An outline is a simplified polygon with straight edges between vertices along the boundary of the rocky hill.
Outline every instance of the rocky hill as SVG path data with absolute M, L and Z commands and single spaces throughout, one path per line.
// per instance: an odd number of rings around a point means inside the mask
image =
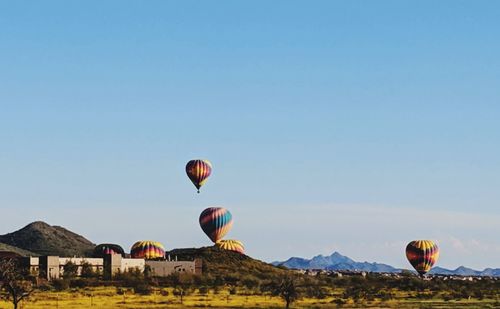
M 40 255 L 75 256 L 90 256 L 95 245 L 90 241 L 85 238 L 62 227 L 58 226 L 52 226 L 44 222 L 38 221 L 32 223 L 17 231 L 0 236 L 0 243 L 21 249 L 20 254 L 25 255 L 29 255 L 33 253 Z
M 289 270 L 266 263 L 238 253 L 221 249 L 214 246 L 212 247 L 193 248 L 181 249 L 174 249 L 166 254 L 172 259 L 178 258 L 180 260 L 192 260 L 196 258 L 201 258 L 203 262 L 203 273 L 209 275 L 215 276 L 220 275 L 229 275 L 241 278 L 246 277 L 255 277 L 261 280 L 272 279 L 290 272 Z

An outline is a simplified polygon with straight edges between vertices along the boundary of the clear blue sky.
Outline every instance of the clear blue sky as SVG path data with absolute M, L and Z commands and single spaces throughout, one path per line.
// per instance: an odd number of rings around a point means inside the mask
M 295 256 L 309 257 L 338 251 L 355 259 L 389 263 L 408 268 L 403 251 L 408 240 L 423 238 L 437 239 L 443 251 L 439 266 L 500 267 L 500 39 L 500 3 L 496 1 L 179 1 L 54 1 L 32 2 L 0 2 L 0 233 L 10 232 L 34 220 L 65 226 L 97 242 L 118 242 L 127 248 L 137 239 L 156 239 L 168 248 L 210 245 L 197 223 L 199 213 L 207 206 L 222 205 L 231 211 L 236 222 L 228 237 L 242 239 L 249 255 L 268 261 Z M 210 158 L 215 170 L 199 196 L 185 175 L 183 166 L 190 158 Z

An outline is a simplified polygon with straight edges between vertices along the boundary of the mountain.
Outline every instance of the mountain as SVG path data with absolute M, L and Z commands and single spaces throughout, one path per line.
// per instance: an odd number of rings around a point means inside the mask
M 439 267 L 435 267 L 428 273 L 431 274 L 452 275 L 471 276 L 481 275 L 480 274 L 480 272 L 463 266 L 461 266 L 454 270 L 450 270 L 445 268 Z
M 400 270 L 386 264 L 363 262 L 357 262 L 337 252 L 335 252 L 329 256 L 318 255 L 309 260 L 301 258 L 293 257 L 283 262 L 274 262 L 271 264 L 278 266 L 278 265 L 294 269 L 313 269 L 336 270 L 368 271 L 369 272 L 400 272 Z
M 44 222 L 38 221 L 32 223 L 17 231 L 0 236 L 0 243 L 8 245 L 40 255 L 73 256 L 90 256 L 95 246 L 92 242 L 79 235 L 59 226 L 52 226 Z M 23 255 L 30 255 L 26 251 Z
M 482 271 L 480 271 L 469 268 L 462 266 L 461 266 L 453 270 L 451 270 L 439 267 L 435 267 L 428 273 L 431 274 L 452 275 L 469 276 L 485 276 L 500 277 L 500 268 L 492 269 L 494 268 L 487 268 Z
M 483 276 L 489 276 L 500 277 L 500 268 L 492 269 L 494 268 L 487 268 L 483 270 L 482 273 Z
M 396 268 L 386 264 L 363 262 L 357 262 L 335 251 L 332 255 L 328 256 L 319 255 L 309 259 L 293 257 L 283 262 L 274 262 L 271 264 L 278 266 L 283 266 L 292 269 L 318 269 L 339 271 L 340 270 L 362 271 L 371 272 L 383 272 L 394 273 L 401 272 L 401 269 Z M 451 270 L 440 267 L 435 267 L 428 273 L 430 274 L 469 276 L 491 276 L 500 277 L 500 268 L 487 268 L 482 271 L 472 269 L 462 266 L 461 266 L 454 270 Z

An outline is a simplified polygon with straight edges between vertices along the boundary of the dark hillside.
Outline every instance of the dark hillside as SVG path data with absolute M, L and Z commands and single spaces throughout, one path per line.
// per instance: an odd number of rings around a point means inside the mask
M 42 255 L 73 256 L 90 256 L 95 245 L 91 242 L 83 237 L 64 228 L 57 226 L 51 226 L 44 222 L 38 221 L 32 223 L 17 231 L 0 236 L 0 243 L 2 243 Z
M 274 279 L 293 271 L 277 267 L 272 265 L 235 252 L 224 250 L 217 247 L 203 247 L 197 248 L 175 249 L 167 253 L 174 260 L 176 256 L 180 260 L 192 260 L 196 258 L 201 258 L 203 262 L 203 273 L 207 275 L 216 276 L 236 276 L 241 278 L 247 276 L 253 276 L 261 280 Z
M 17 254 L 21 256 L 38 256 L 38 254 L 12 246 L 2 243 L 0 243 L 0 252 L 11 252 Z

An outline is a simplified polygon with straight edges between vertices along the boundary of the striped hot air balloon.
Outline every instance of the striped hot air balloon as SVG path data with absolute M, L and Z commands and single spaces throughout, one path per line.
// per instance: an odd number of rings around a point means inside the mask
M 233 222 L 231 213 L 227 209 L 219 207 L 211 207 L 204 210 L 200 215 L 199 219 L 200 225 L 202 229 L 209 238 L 215 243 L 216 243 L 224 237 L 231 228 Z
M 235 240 L 219 240 L 215 245 L 220 248 L 226 250 L 237 252 L 241 254 L 244 254 L 244 246 L 241 241 Z
M 202 160 L 196 159 L 198 160 L 193 160 L 189 161 L 186 165 L 186 172 L 189 178 L 193 183 L 197 189 L 198 194 L 200 189 L 204 184 L 210 175 L 211 175 L 212 167 L 211 163 L 207 160 Z
M 437 261 L 439 257 L 439 249 L 437 245 L 432 241 L 428 240 L 416 240 L 409 243 L 406 248 L 406 256 L 410 263 L 420 275 L 423 275 L 429 271 Z
M 154 241 L 138 241 L 132 246 L 131 251 L 131 258 L 143 258 L 149 260 L 157 259 L 161 259 L 165 257 L 165 251 L 164 247 L 161 243 Z
M 100 258 L 104 257 L 106 255 L 111 255 L 118 254 L 124 256 L 124 251 L 122 247 L 116 244 L 99 244 L 94 248 L 93 257 Z

